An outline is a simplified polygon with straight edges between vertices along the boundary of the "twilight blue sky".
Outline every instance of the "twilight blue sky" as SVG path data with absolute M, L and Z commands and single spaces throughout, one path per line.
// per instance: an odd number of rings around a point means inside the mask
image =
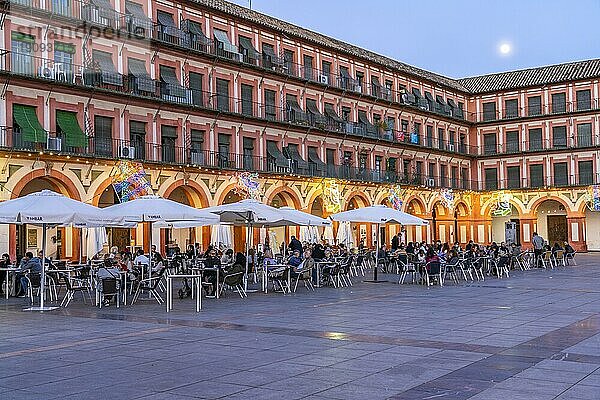
M 455 78 L 600 57 L 600 0 L 368 0 L 252 0 L 252 9 L 264 13 L 419 67 Z M 499 45 L 505 41 L 513 45 L 510 55 L 500 55 Z M 233 0 L 238 4 L 248 7 L 249 0 Z

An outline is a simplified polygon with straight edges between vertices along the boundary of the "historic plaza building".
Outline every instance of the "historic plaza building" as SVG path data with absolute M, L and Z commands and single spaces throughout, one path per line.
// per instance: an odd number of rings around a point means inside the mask
M 9 199 L 47 188 L 102 207 L 119 201 L 112 184 L 118 161 L 141 162 L 155 193 L 199 208 L 241 199 L 241 175 L 258 181 L 258 199 L 277 206 L 287 205 L 319 215 L 372 204 L 386 204 L 401 199 L 403 209 L 431 221 L 429 227 L 409 228 L 405 235 L 408 240 L 476 241 L 482 243 L 505 240 L 506 222 L 514 222 L 512 234 L 527 248 L 534 230 L 550 241 L 569 240 L 577 250 L 600 250 L 600 212 L 594 212 L 600 159 L 599 91 L 600 59 L 459 79 L 441 76 L 221 0 L 14 0 L 3 3 L 0 62 L 0 198 Z M 0 247 L 14 255 L 40 246 L 34 228 L 1 227 Z M 52 235 L 55 257 L 79 257 L 80 237 L 77 229 L 60 228 Z M 210 243 L 210 227 L 162 234 L 161 242 L 176 241 L 182 247 L 189 241 Z M 142 244 L 148 228 L 110 230 L 110 242 L 117 245 Z M 355 232 L 369 243 L 373 233 L 368 226 L 356 226 Z M 385 230 L 386 240 L 400 229 L 392 225 Z

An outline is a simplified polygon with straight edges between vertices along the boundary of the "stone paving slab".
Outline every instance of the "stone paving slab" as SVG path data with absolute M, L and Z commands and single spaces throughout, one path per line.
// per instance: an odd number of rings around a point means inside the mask
M 444 288 L 393 284 L 398 279 L 388 276 L 390 282 L 372 286 L 355 277 L 355 285 L 346 289 L 321 288 L 312 293 L 301 288 L 293 295 L 251 293 L 245 300 L 232 293 L 221 299 L 204 299 L 202 313 L 195 313 L 192 299 L 175 300 L 172 314 L 153 301 L 143 301 L 133 306 L 97 309 L 76 298 L 68 308 L 46 313 L 23 312 L 24 299 L 0 299 L 0 399 L 218 399 L 471 399 L 600 400 L 600 254 L 578 255 L 578 266 L 548 270 L 514 271 L 509 279 L 486 278 L 483 282 L 448 283 Z

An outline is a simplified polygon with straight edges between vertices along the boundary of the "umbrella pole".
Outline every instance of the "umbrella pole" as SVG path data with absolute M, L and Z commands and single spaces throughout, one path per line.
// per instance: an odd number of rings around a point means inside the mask
M 249 259 L 248 261 L 249 253 L 249 248 L 250 228 L 250 221 L 248 218 L 246 237 L 246 257 L 245 264 L 244 285 L 244 290 L 247 291 L 248 287 L 248 277 Z
M 42 310 L 44 309 L 45 293 L 45 271 L 46 249 L 46 242 L 47 232 L 46 224 L 42 224 L 43 233 L 42 238 L 42 261 L 41 259 L 42 267 L 41 277 L 40 294 L 40 309 Z
M 375 260 L 374 275 L 373 279 L 376 283 L 378 280 L 378 267 L 379 239 L 379 224 L 380 223 L 376 224 L 375 247 L 376 255 Z
M 149 285 L 151 285 L 152 269 L 152 252 L 151 247 L 152 249 L 153 233 L 153 223 L 149 222 L 150 229 L 149 230 L 149 237 L 150 241 L 149 248 L 149 269 L 148 273 Z M 149 298 L 152 298 L 152 294 L 149 290 Z

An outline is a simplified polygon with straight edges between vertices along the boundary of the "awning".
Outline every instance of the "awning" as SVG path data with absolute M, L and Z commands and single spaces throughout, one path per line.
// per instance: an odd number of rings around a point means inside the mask
M 152 93 L 156 91 L 156 87 L 155 82 L 150 76 L 147 72 L 145 62 L 140 60 L 130 58 L 128 61 L 128 65 L 129 73 L 135 77 L 137 85 L 138 90 Z
M 160 79 L 169 85 L 168 90 L 169 94 L 178 97 L 185 97 L 185 89 L 180 83 L 173 68 L 160 68 Z
M 215 39 L 223 45 L 223 50 L 232 53 L 238 53 L 238 49 L 230 42 L 226 32 L 219 30 L 215 29 L 214 31 L 214 35 Z
M 202 30 L 200 23 L 188 19 L 185 22 L 189 33 L 193 34 L 195 39 L 200 41 L 201 43 L 206 45 L 210 43 L 210 41 L 207 36 L 206 36 Z
M 308 157 L 310 162 L 314 164 L 317 170 L 322 171 L 326 169 L 326 165 L 320 158 L 317 153 L 317 149 L 313 147 L 309 147 L 308 150 Z
M 458 108 L 456 104 L 453 99 L 449 98 L 447 101 L 449 105 L 453 108 Z
M 447 105 L 442 96 L 438 95 L 436 97 L 436 101 L 441 105 L 445 107 L 447 106 Z
M 157 15 L 157 19 L 160 25 L 165 26 L 171 27 L 175 28 L 176 26 L 173 19 L 173 16 L 170 14 L 162 12 L 158 12 Z
M 43 128 L 38 120 L 35 107 L 17 104 L 13 104 L 13 118 L 21 130 L 23 142 L 46 143 L 47 139 L 47 133 Z
M 403 101 L 406 104 L 412 104 L 416 103 L 417 99 L 416 96 L 410 93 L 407 92 L 402 95 Z
M 143 9 L 143 6 L 137 3 L 126 1 L 125 3 L 126 13 L 130 14 L 133 18 L 134 23 L 139 26 L 147 27 L 151 27 L 153 25 L 152 21 L 146 14 Z
M 67 146 L 71 147 L 82 148 L 87 147 L 87 138 L 81 128 L 77 119 L 77 113 L 60 110 L 56 110 L 56 120 L 57 124 L 63 132 L 65 140 Z
M 171 126 L 167 126 L 163 125 L 161 128 L 161 137 L 176 138 L 177 136 L 177 131 L 176 127 Z
M 419 89 L 417 88 L 412 88 L 412 92 L 417 99 L 423 98 L 423 96 L 421 94 Z
M 99 15 L 102 17 L 109 19 L 116 19 L 116 12 L 114 8 L 112 6 L 109 0 L 91 0 L 91 3 L 97 7 L 99 11 Z
M 425 93 L 425 97 L 427 100 L 431 102 L 435 102 L 435 101 L 431 93 L 426 91 Z
M 297 163 L 297 167 L 300 169 L 308 169 L 309 167 L 307 162 L 303 159 L 299 153 L 297 145 L 288 145 L 287 150 L 289 157 Z
M 348 71 L 344 69 L 340 69 L 340 75 L 344 78 L 351 79 L 351 76 L 350 76 Z
M 257 60 L 261 58 L 260 54 L 257 51 L 253 46 L 251 41 L 249 38 L 242 36 L 238 36 L 240 47 L 241 47 L 247 51 L 247 57 L 251 59 Z
M 308 100 L 306 101 L 306 105 L 307 111 L 308 111 L 312 114 L 319 116 L 321 116 L 322 115 L 320 111 L 318 109 L 314 100 Z
M 369 121 L 365 111 L 358 111 L 358 116 L 359 122 L 363 123 L 367 125 L 371 125 L 370 121 Z
M 295 97 L 293 96 L 288 96 L 290 95 L 286 96 L 286 105 L 295 111 L 302 113 L 305 111 L 300 107 Z
M 342 118 L 339 117 L 331 104 L 325 103 L 324 109 L 325 113 L 325 115 L 334 120 L 335 122 L 342 123 L 344 122 Z
M 378 78 L 376 76 L 372 76 L 371 79 L 372 86 L 373 85 L 379 87 L 381 87 L 381 85 Z
M 117 86 L 122 86 L 123 84 L 122 76 L 117 71 L 113 63 L 112 54 L 97 50 L 93 50 L 93 60 L 98 63 L 101 72 L 102 82 L 106 84 L 109 84 Z
M 271 141 L 267 141 L 267 152 L 270 157 L 274 159 L 276 166 L 283 168 L 289 168 L 289 162 L 287 158 L 283 155 L 277 146 L 276 142 Z

